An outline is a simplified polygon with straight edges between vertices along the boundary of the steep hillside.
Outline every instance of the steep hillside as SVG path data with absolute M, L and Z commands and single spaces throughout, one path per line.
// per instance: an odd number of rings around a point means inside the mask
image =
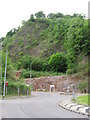
M 47 70 L 49 71 L 52 70 L 56 72 L 67 72 L 72 74 L 77 72 L 78 71 L 77 66 L 82 66 L 78 64 L 89 54 L 89 35 L 87 27 L 88 27 L 88 20 L 85 19 L 85 17 L 78 14 L 74 14 L 73 16 L 68 15 L 64 15 L 60 13 L 56 14 L 50 13 L 45 19 L 45 13 L 44 15 L 42 11 L 35 14 L 36 15 L 31 15 L 29 20 L 27 21 L 23 21 L 23 26 L 16 29 L 15 28 L 8 32 L 5 38 L 3 38 L 2 43 L 3 50 L 4 50 L 8 49 L 9 55 L 9 56 L 15 64 L 15 67 L 17 63 L 18 69 L 24 68 L 25 69 L 30 69 L 30 65 L 32 62 L 32 69 L 36 71 Z M 63 70 L 59 69 L 61 67 Z M 36 17 L 36 18 L 33 17 L 37 16 Z
M 86 20 L 84 16 L 77 14 L 72 15 L 74 16 L 68 15 L 63 15 L 62 13 L 58 13 L 54 14 L 55 13 L 50 13 L 46 18 L 42 11 L 35 14 L 36 15 L 31 15 L 29 20 L 27 21 L 23 21 L 22 26 L 23 27 L 18 27 L 18 29 L 13 29 L 8 32 L 5 38 L 0 39 L 2 46 L 3 51 L 2 54 L 2 87 L 3 85 L 4 78 L 5 62 L 6 55 L 5 53 L 8 48 L 8 56 L 7 75 L 7 79 L 9 82 L 9 88 L 13 87 L 14 93 L 20 84 L 22 89 L 25 87 L 26 90 L 26 85 L 23 84 L 25 78 L 30 78 L 30 72 L 32 78 L 44 76 L 59 76 L 65 74 L 74 75 L 75 77 L 75 82 L 77 77 L 81 82 L 79 86 L 80 89 L 83 90 L 87 88 L 88 76 L 88 56 L 90 51 L 89 40 L 90 39 L 88 29 L 88 20 Z M 19 79 L 14 75 L 16 75 L 15 71 L 20 71 L 21 75 Z
M 50 19 L 37 19 L 33 22 L 32 23 L 29 19 L 18 31 L 18 32 L 14 33 L 16 34 L 10 37 L 11 36 L 8 36 L 6 37 L 3 43 L 3 47 L 7 48 L 9 49 L 11 58 L 15 59 L 19 59 L 21 56 L 25 55 L 44 57 L 48 57 L 52 54 L 57 52 L 64 51 L 63 46 L 64 41 L 63 36 L 64 38 L 64 33 L 62 33 L 65 29 L 64 27 L 63 29 L 63 24 L 65 24 L 70 20 L 63 19 L 59 19 L 55 21 Z M 61 29 L 62 31 L 59 31 L 59 27 L 62 27 Z

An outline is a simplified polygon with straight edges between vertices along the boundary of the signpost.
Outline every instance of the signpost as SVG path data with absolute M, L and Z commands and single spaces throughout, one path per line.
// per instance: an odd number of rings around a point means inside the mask
M 5 82 L 5 86 L 7 87 L 8 86 L 8 82 L 9 81 Z
M 50 92 L 53 92 L 51 91 L 55 92 L 55 85 L 50 85 Z

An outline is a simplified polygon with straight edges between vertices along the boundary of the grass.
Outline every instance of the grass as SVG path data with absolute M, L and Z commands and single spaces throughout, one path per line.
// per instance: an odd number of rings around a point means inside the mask
M 74 102 L 85 105 L 90 105 L 90 94 L 86 95 L 85 95 L 77 97 L 75 101 Z
M 65 75 L 65 73 L 56 72 L 50 71 L 46 72 L 48 71 L 41 71 L 36 73 L 40 74 L 40 77 L 47 76 L 58 76 Z
M 32 70 L 32 78 L 42 77 L 53 76 L 58 76 L 65 75 L 65 73 L 62 73 L 50 71 L 36 71 Z M 25 71 L 27 70 L 23 71 L 22 76 L 22 77 L 27 78 L 31 77 L 30 76 L 30 71 Z

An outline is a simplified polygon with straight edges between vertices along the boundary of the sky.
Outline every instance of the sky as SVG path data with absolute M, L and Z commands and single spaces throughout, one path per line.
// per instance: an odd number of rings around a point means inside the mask
M 39 11 L 43 11 L 46 15 L 50 13 L 55 13 L 60 12 L 60 13 L 73 15 L 74 13 L 85 14 L 88 18 L 88 4 L 89 0 L 0 0 L 0 38 L 5 36 L 11 29 L 16 28 L 19 26 L 21 26 L 21 24 L 23 20 L 27 20 L 29 19 L 31 14 L 34 14 L 38 12 Z

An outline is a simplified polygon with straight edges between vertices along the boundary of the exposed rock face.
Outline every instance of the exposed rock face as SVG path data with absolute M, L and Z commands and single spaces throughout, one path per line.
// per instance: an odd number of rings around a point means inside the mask
M 57 91 L 61 91 L 62 92 L 67 91 L 68 88 L 70 92 L 71 91 L 72 93 L 72 84 L 76 85 L 78 81 L 78 80 L 73 77 L 68 76 L 68 77 L 64 75 L 62 76 L 53 76 L 45 77 L 35 78 L 31 79 L 33 88 L 34 91 L 39 90 L 43 90 L 43 89 L 47 91 L 49 91 L 50 87 L 50 85 L 55 85 L 55 90 Z M 25 83 L 30 84 L 30 78 L 26 78 L 28 79 L 25 79 Z

